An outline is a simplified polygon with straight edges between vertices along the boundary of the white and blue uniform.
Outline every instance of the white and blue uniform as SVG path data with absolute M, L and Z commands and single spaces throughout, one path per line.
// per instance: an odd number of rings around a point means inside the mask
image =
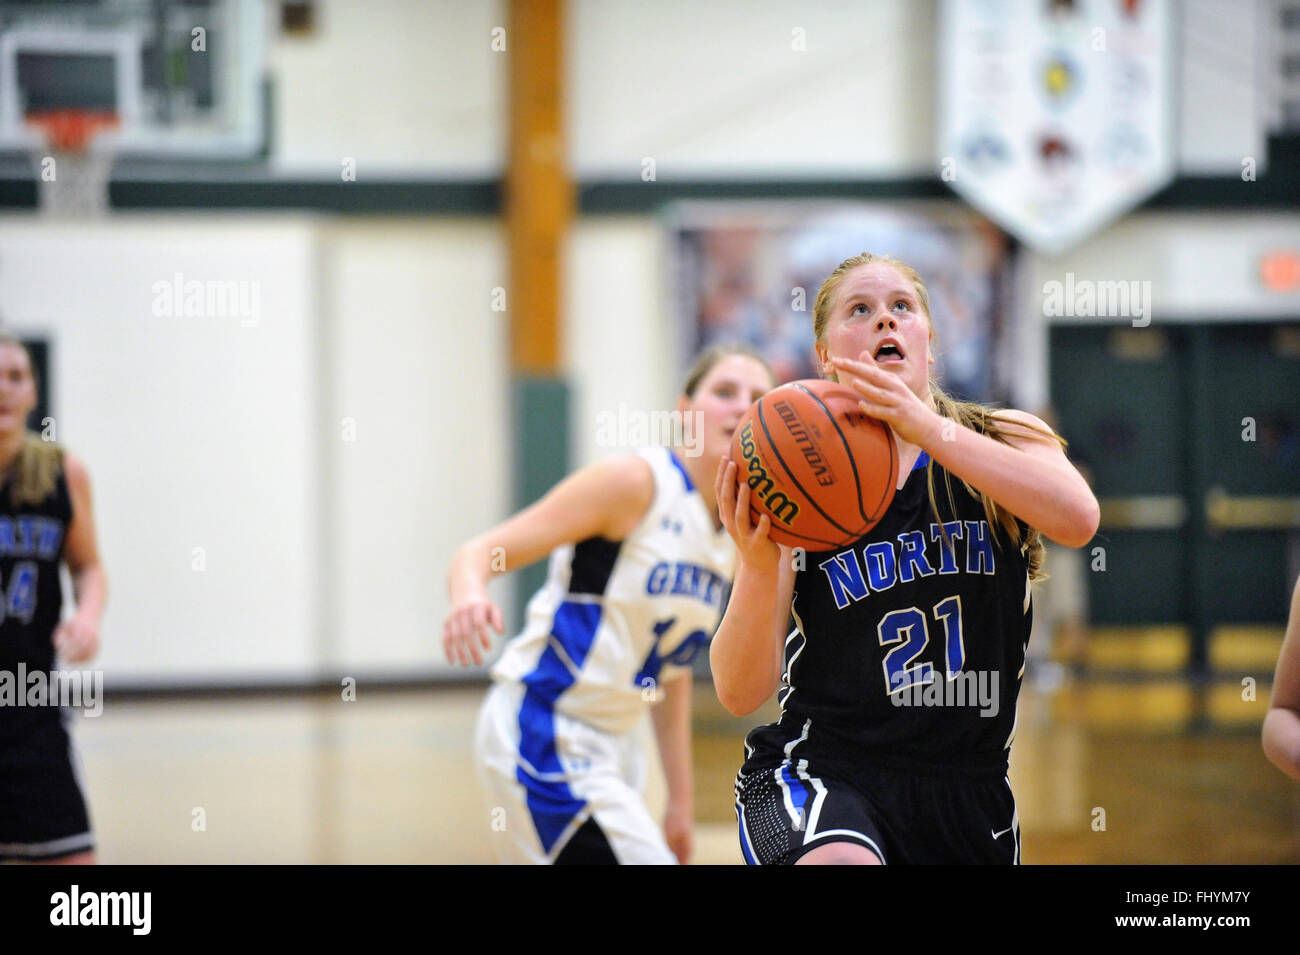
M 675 861 L 641 794 L 645 773 L 644 724 L 658 685 L 689 668 L 718 625 L 734 569 L 735 548 L 725 529 L 718 528 L 681 462 L 666 447 L 637 451 L 653 468 L 654 500 L 639 525 L 621 542 L 594 537 L 553 551 L 546 582 L 528 604 L 524 631 L 509 643 L 492 672 L 494 683 L 479 717 L 476 751 L 480 773 L 494 814 L 492 827 L 500 856 L 508 862 L 554 862 L 576 831 L 593 819 L 619 863 L 671 863 Z

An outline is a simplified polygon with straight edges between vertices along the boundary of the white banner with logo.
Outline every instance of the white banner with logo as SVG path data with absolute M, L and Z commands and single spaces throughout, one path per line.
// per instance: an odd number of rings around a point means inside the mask
M 941 176 L 968 202 L 1030 246 L 1047 253 L 1062 251 L 1129 210 L 1169 182 L 1174 174 L 1174 91 L 1173 10 L 1165 0 L 941 0 L 939 24 L 939 167 Z

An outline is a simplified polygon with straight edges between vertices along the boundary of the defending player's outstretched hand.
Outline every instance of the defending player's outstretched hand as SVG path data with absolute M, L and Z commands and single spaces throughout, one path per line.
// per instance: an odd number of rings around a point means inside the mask
M 471 663 L 481 665 L 483 661 L 482 651 L 490 650 L 491 642 L 489 626 L 495 629 L 499 635 L 504 633 L 504 620 L 501 610 L 491 601 L 483 598 L 469 601 L 458 607 L 454 607 L 444 623 L 443 641 L 445 654 L 448 662 L 467 666 Z

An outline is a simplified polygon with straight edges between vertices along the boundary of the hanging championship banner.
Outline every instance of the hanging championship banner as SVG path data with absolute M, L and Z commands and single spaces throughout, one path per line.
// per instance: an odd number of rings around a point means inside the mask
M 1170 181 L 1174 171 L 1174 61 L 1172 7 L 1166 0 L 942 0 L 940 5 L 939 78 L 939 174 L 963 198 L 1034 249 L 1049 253 L 1063 250 L 1129 210 Z

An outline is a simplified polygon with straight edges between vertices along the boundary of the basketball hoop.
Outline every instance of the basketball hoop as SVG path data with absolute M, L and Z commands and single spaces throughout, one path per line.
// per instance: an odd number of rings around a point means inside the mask
M 38 208 L 42 214 L 68 218 L 83 218 L 106 214 L 109 208 L 108 183 L 113 161 L 112 151 L 101 142 L 99 149 L 90 149 L 91 143 L 100 132 L 117 127 L 120 122 L 116 113 L 74 109 L 28 113 L 27 123 L 42 132 L 43 145 L 33 150 L 38 192 Z

